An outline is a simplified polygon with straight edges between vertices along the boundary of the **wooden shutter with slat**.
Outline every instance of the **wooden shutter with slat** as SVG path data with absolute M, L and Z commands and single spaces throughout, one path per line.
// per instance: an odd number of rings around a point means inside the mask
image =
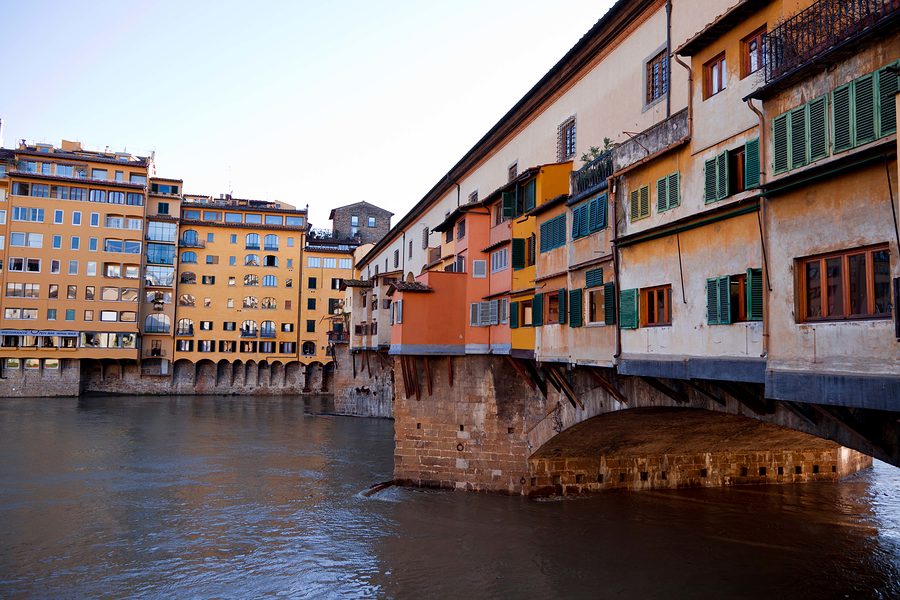
M 879 118 L 878 121 L 878 134 L 880 138 L 896 131 L 896 111 L 895 96 L 898 90 L 898 77 L 896 71 L 890 68 L 885 68 L 878 71 Z M 896 69 L 896 64 L 892 66 Z
M 667 185 L 668 189 L 667 193 L 668 201 L 668 208 L 670 209 L 680 205 L 680 195 L 679 191 L 680 183 L 680 172 L 675 172 L 667 177 Z
M 761 321 L 763 318 L 763 286 L 762 269 L 749 268 L 746 274 L 746 289 L 745 293 L 746 301 L 746 309 L 747 319 L 751 321 Z
M 809 133 L 808 138 L 809 143 L 808 156 L 810 162 L 818 160 L 828 155 L 827 122 L 827 97 L 823 96 L 808 103 L 807 107 L 808 115 L 808 129 Z
M 543 293 L 536 293 L 532 302 L 532 326 L 543 326 Z
M 791 168 L 796 168 L 804 166 L 808 162 L 806 150 L 807 146 L 806 113 L 806 107 L 802 106 L 791 111 L 789 120 L 790 140 L 790 154 L 791 152 L 790 164 Z
M 608 195 L 603 193 L 598 200 L 598 211 L 599 213 L 598 230 L 606 228 L 608 224 L 607 218 L 608 210 Z
M 719 298 L 718 302 L 719 306 L 719 324 L 729 324 L 732 322 L 731 315 L 730 290 L 730 277 L 728 276 L 718 278 L 718 294 Z
M 601 268 L 586 271 L 585 276 L 585 288 L 589 288 L 598 287 L 603 285 L 603 269 Z
M 722 199 L 728 196 L 728 167 L 727 152 L 723 152 L 716 157 L 716 184 L 717 190 L 716 199 Z
M 524 187 L 524 207 L 525 213 L 536 207 L 535 206 L 536 196 L 536 180 L 530 180 Z
M 608 325 L 612 325 L 616 323 L 616 307 L 615 286 L 613 282 L 610 282 L 604 285 L 604 322 Z
M 773 121 L 773 169 L 776 174 L 787 171 L 790 165 L 789 160 L 789 143 L 788 114 L 786 113 L 776 117 Z
M 583 289 L 575 289 L 569 291 L 569 323 L 571 327 L 581 327 L 583 323 Z
M 511 329 L 515 329 L 519 327 L 519 302 L 511 302 L 509 305 L 509 324 Z
M 833 117 L 832 136 L 834 148 L 834 152 L 838 152 L 846 150 L 852 147 L 853 143 L 852 112 L 852 86 L 848 84 L 832 91 L 832 113 Z
M 502 218 L 511 218 L 514 216 L 515 206 L 515 191 L 502 192 Z
M 640 190 L 640 213 L 641 217 L 645 217 L 650 214 L 649 201 L 649 186 L 643 186 Z
M 667 177 L 664 177 L 657 180 L 656 184 L 657 198 L 657 208 L 658 212 L 662 212 L 668 209 L 668 190 Z
M 748 140 L 745 144 L 745 156 L 744 185 L 745 189 L 750 189 L 758 187 L 760 182 L 760 166 L 761 164 L 759 150 L 759 138 Z
M 707 309 L 707 321 L 709 325 L 714 325 L 719 324 L 719 313 L 718 278 L 707 278 L 706 283 Z
M 717 181 L 716 166 L 717 162 L 715 158 L 704 161 L 704 199 L 707 204 L 717 200 Z
M 630 217 L 632 221 L 636 221 L 639 217 L 639 193 L 637 189 L 631 191 L 630 196 Z
M 511 261 L 513 269 L 517 270 L 525 268 L 525 240 L 522 238 L 512 238 L 512 252 Z
M 639 322 L 639 307 L 638 298 L 639 290 L 635 288 L 622 290 L 621 289 L 619 303 L 619 312 L 620 328 L 625 329 L 634 329 L 638 328 Z
M 871 74 L 857 79 L 853 83 L 854 90 L 853 99 L 853 112 L 855 127 L 854 145 L 864 144 L 875 139 L 875 80 Z
M 567 320 L 567 290 L 563 288 L 558 290 L 557 294 L 558 296 L 558 320 L 560 324 L 565 324 Z

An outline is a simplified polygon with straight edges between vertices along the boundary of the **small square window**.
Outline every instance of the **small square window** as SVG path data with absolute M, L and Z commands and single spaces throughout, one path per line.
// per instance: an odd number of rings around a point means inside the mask
M 723 52 L 711 60 L 704 64 L 703 73 L 704 98 L 708 98 L 718 93 L 726 88 L 726 70 L 725 53 Z

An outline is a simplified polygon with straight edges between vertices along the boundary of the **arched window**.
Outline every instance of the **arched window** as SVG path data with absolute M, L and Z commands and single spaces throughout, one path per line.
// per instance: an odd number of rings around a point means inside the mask
M 263 297 L 261 307 L 264 309 L 277 309 L 277 300 L 273 297 Z
M 195 273 L 191 272 L 183 272 L 180 277 L 180 283 L 185 284 L 196 284 L 196 277 Z
M 263 287 L 277 287 L 277 277 L 273 275 L 267 275 L 263 277 Z
M 247 266 L 259 266 L 259 256 L 255 254 L 245 254 L 244 265 Z
M 187 247 L 201 247 L 199 235 L 196 230 L 189 229 L 182 232 L 181 241 L 181 245 Z
M 259 304 L 257 298 L 253 296 L 248 296 L 243 298 L 243 308 L 250 308 L 254 309 L 258 308 Z
M 258 333 L 257 323 L 252 320 L 245 320 L 241 326 L 241 337 L 256 337 Z
M 259 279 L 258 275 L 252 274 L 248 274 L 244 276 L 243 281 L 244 286 L 259 286 Z
M 169 333 L 170 329 L 170 319 L 167 315 L 161 314 L 149 314 L 145 320 L 145 333 Z
M 267 234 L 264 239 L 264 250 L 278 250 L 279 246 L 279 239 L 277 235 L 271 234 Z
M 315 356 L 315 343 L 310 341 L 306 341 L 302 345 L 301 351 L 303 355 L 308 356 Z
M 186 251 L 181 253 L 181 263 L 197 263 L 197 254 L 192 251 Z
M 193 335 L 194 331 L 194 322 L 190 319 L 184 318 L 179 320 L 177 326 L 176 335 L 185 336 Z
M 246 241 L 245 248 L 249 250 L 260 250 L 260 238 L 258 234 L 254 233 L 246 234 Z
M 276 255 L 265 255 L 263 261 L 263 266 L 268 267 L 278 267 L 278 259 Z
M 178 302 L 179 306 L 195 306 L 195 297 L 190 294 L 183 294 L 179 296 Z
M 276 326 L 275 322 L 266 320 L 262 322 L 260 329 L 260 336 L 264 338 L 272 338 L 276 337 Z

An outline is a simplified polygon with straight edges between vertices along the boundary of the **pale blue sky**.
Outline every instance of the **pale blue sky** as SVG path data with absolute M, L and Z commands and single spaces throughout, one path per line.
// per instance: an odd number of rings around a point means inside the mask
M 87 147 L 145 153 L 155 150 L 158 175 L 185 179 L 185 192 L 217 195 L 231 189 L 236 196 L 284 201 L 301 207 L 309 203 L 313 225 L 326 228 L 329 208 L 365 199 L 402 216 L 607 10 L 612 0 L 570 0 L 565 7 L 539 0 L 455 1 L 232 2 L 144 1 L 6 2 L 2 12 L 6 60 L 0 104 L 5 147 L 13 147 L 19 138 L 58 144 L 61 138 L 81 140 Z

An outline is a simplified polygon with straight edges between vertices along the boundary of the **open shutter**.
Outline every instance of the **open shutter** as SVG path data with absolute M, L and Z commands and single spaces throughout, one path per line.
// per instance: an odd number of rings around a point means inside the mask
M 867 75 L 854 81 L 853 110 L 855 126 L 855 134 L 854 145 L 864 144 L 875 139 L 875 81 L 873 75 Z
M 638 329 L 639 319 L 638 289 L 634 288 L 632 289 L 621 290 L 619 303 L 620 313 L 620 327 L 623 329 Z
M 585 288 L 589 288 L 598 287 L 603 285 L 603 269 L 599 268 L 586 271 L 585 276 Z
M 716 162 L 717 178 L 716 182 L 717 188 L 717 199 L 727 198 L 729 185 L 728 178 L 728 160 L 727 151 L 720 154 L 716 158 Z
M 749 268 L 746 274 L 746 291 L 745 289 L 747 319 L 751 321 L 761 321 L 763 318 L 763 286 L 762 269 Z
M 638 220 L 639 216 L 639 193 L 637 189 L 631 191 L 630 196 L 630 217 L 632 221 Z
M 559 289 L 557 293 L 558 295 L 558 320 L 560 324 L 565 324 L 567 320 L 567 289 Z
M 573 212 L 573 221 L 572 225 L 573 233 L 573 240 L 584 236 L 588 233 L 586 213 L 588 209 L 587 205 L 577 207 Z
M 502 218 L 511 218 L 514 216 L 515 204 L 515 191 L 502 192 Z
M 712 158 L 704 162 L 704 198 L 706 203 L 711 203 L 717 199 L 717 194 L 716 183 L 717 179 L 716 172 L 716 159 Z
M 608 325 L 612 325 L 616 323 L 616 309 L 615 286 L 613 282 L 610 282 L 604 285 L 604 322 Z
M 730 285 L 731 281 L 729 276 L 719 278 L 718 283 L 719 309 L 719 324 L 730 324 L 732 321 L 731 316 L 730 293 Z
M 490 306 L 490 302 L 484 301 L 479 303 L 479 309 L 480 313 L 479 320 L 479 326 L 487 326 L 491 324 Z
M 537 293 L 534 297 L 532 303 L 532 326 L 543 326 L 543 294 Z
M 853 141 L 851 110 L 851 98 L 852 100 L 851 86 L 848 84 L 835 89 L 832 93 L 832 109 L 833 119 L 832 136 L 834 147 L 834 152 L 838 152 L 846 150 L 852 147 Z
M 588 205 L 588 231 L 593 232 L 600 229 L 600 198 L 599 197 L 590 201 Z
M 488 302 L 489 308 L 489 325 L 495 325 L 499 324 L 499 300 L 494 299 Z
M 676 172 L 668 176 L 667 180 L 668 186 L 668 208 L 674 208 L 680 204 L 680 194 L 679 190 L 680 186 L 680 172 Z
M 667 177 L 664 177 L 656 181 L 657 201 L 657 208 L 658 212 L 662 212 L 668 209 L 668 188 Z
M 879 137 L 888 135 L 896 131 L 896 113 L 895 96 L 898 90 L 898 77 L 896 72 L 888 68 L 884 68 L 878 72 L 878 86 L 879 108 L 878 133 Z M 896 69 L 896 64 L 892 66 Z
M 818 160 L 828 155 L 827 122 L 827 97 L 823 96 L 808 103 L 809 140 L 809 146 L 808 153 L 810 162 Z
M 547 221 L 540 225 L 540 252 L 545 252 L 549 249 L 551 242 L 551 233 L 552 229 L 551 225 L 551 221 Z
M 706 283 L 707 309 L 707 320 L 709 325 L 714 325 L 719 324 L 719 317 L 718 282 L 718 278 L 707 278 Z
M 517 270 L 525 268 L 525 240 L 522 238 L 512 238 L 512 255 L 511 260 L 513 269 Z
M 773 121 L 773 169 L 776 174 L 786 171 L 789 167 L 789 155 L 788 114 L 786 113 L 776 117 Z
M 530 180 L 524 187 L 524 208 L 525 212 L 535 208 L 536 190 L 536 180 Z
M 744 185 L 745 189 L 750 189 L 758 187 L 760 182 L 760 155 L 759 138 L 748 140 L 745 144 L 745 158 Z
M 796 168 L 801 167 L 807 164 L 807 152 L 806 107 L 802 106 L 795 109 L 790 112 L 789 128 L 790 132 L 790 154 L 791 152 L 790 164 L 791 168 Z
M 640 190 L 640 213 L 642 217 L 646 217 L 650 214 L 649 203 L 649 186 L 643 186 Z
M 608 197 L 605 193 L 597 199 L 598 205 L 599 219 L 598 226 L 598 230 L 606 228 L 608 224 L 607 218 L 608 210 Z
M 509 320 L 510 328 L 515 329 L 519 327 L 519 302 L 511 302 L 509 305 Z
M 479 324 L 480 311 L 479 310 L 479 303 L 470 303 L 470 326 L 478 326 Z
M 575 289 L 569 291 L 569 323 L 571 327 L 581 327 L 583 323 L 583 289 Z

